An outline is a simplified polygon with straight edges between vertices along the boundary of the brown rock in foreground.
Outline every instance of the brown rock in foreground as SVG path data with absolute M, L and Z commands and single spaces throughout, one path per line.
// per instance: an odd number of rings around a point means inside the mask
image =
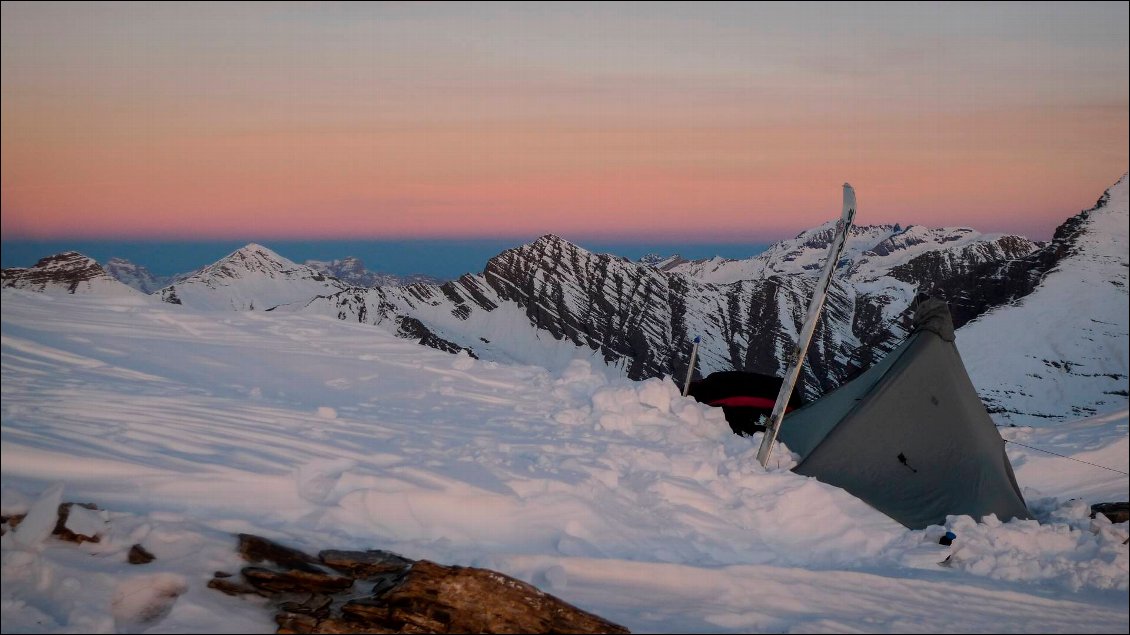
M 238 534 L 238 551 L 245 560 L 254 563 L 269 561 L 286 568 L 310 572 L 319 571 L 311 564 L 320 562 L 317 558 L 291 548 L 283 546 L 261 537 L 250 534 Z
M 241 533 L 239 551 L 249 562 L 273 562 L 277 567 L 245 567 L 241 572 L 247 585 L 227 579 L 229 575 L 219 571 L 208 586 L 229 594 L 254 593 L 275 598 L 277 633 L 629 633 L 627 629 L 582 610 L 515 578 L 491 570 L 437 564 L 426 560 L 414 561 L 386 551 L 322 551 L 317 558 L 256 536 Z
M 1093 519 L 1097 514 L 1101 514 L 1105 516 L 1114 524 L 1118 524 L 1130 520 L 1130 503 L 1124 502 L 1110 502 L 1091 505 L 1091 513 L 1090 515 Z
M 530 633 L 628 633 L 626 629 L 579 609 L 524 582 L 494 571 L 477 568 L 441 565 L 425 560 L 414 562 L 399 584 L 367 600 L 349 602 L 342 609 L 348 615 L 363 615 L 368 624 L 392 632 Z M 358 612 L 362 602 L 365 608 Z
M 130 564 L 146 564 L 155 560 L 156 556 L 147 550 L 139 544 L 134 544 L 128 553 L 127 560 Z

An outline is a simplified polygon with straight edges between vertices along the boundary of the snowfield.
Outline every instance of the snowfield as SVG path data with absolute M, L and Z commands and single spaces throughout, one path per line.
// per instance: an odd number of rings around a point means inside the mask
M 788 450 L 774 451 L 780 462 L 763 471 L 754 459 L 760 439 L 733 436 L 719 411 L 682 398 L 671 380 L 626 381 L 606 366 L 575 359 L 558 370 L 485 362 L 429 349 L 370 326 L 311 315 L 203 310 L 163 303 L 153 296 L 66 296 L 7 290 L 2 293 L 1 513 L 28 513 L 21 525 L 1 538 L 3 632 L 274 632 L 276 624 L 262 600 L 232 598 L 204 586 L 215 570 L 238 571 L 234 533 L 253 532 L 309 552 L 330 548 L 392 550 L 408 557 L 498 569 L 638 632 L 1127 632 L 1128 623 L 1128 525 L 1088 516 L 1090 503 L 1128 499 L 1128 414 L 1125 406 L 1077 422 L 1001 429 L 1006 438 L 1118 470 L 1114 472 L 1010 444 L 1019 483 L 1038 521 L 986 522 L 951 516 L 946 526 L 911 532 L 838 488 L 792 473 Z M 102 535 L 102 542 L 74 545 L 49 536 L 59 501 L 94 502 L 102 511 L 82 511 L 68 522 Z M 127 565 L 126 552 L 136 543 L 157 556 L 149 565 Z M 937 544 L 946 529 L 958 534 L 952 547 Z

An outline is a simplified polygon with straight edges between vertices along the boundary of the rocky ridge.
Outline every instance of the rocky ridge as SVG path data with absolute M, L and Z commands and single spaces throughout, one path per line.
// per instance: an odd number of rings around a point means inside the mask
M 0 287 L 50 293 L 124 295 L 135 294 L 134 290 L 112 278 L 96 261 L 77 252 L 69 251 L 40 259 L 34 266 L 27 268 L 11 268 L 0 270 Z

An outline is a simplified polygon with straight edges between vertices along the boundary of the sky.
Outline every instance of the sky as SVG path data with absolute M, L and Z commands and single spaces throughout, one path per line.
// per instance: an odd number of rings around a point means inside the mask
M 2 235 L 3 239 L 290 239 L 494 238 L 555 233 L 574 240 L 763 242 L 788 237 L 839 215 L 841 182 L 853 183 L 860 199 L 857 222 L 967 226 L 1046 239 L 1064 218 L 1088 207 L 1129 168 L 1128 3 L 903 4 L 631 3 L 312 3 L 134 4 L 4 3 L 2 7 Z

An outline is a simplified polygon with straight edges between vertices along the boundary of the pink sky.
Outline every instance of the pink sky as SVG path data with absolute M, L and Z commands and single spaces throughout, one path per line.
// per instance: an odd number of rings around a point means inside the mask
M 561 235 L 580 237 L 759 241 L 792 235 L 838 214 L 840 182 L 851 181 L 860 196 L 859 222 L 970 226 L 1046 239 L 1064 218 L 1088 206 L 1129 167 L 1127 5 L 774 5 L 622 4 L 128 5 L 3 4 L 2 232 L 4 239 L 82 237 L 289 238 Z

